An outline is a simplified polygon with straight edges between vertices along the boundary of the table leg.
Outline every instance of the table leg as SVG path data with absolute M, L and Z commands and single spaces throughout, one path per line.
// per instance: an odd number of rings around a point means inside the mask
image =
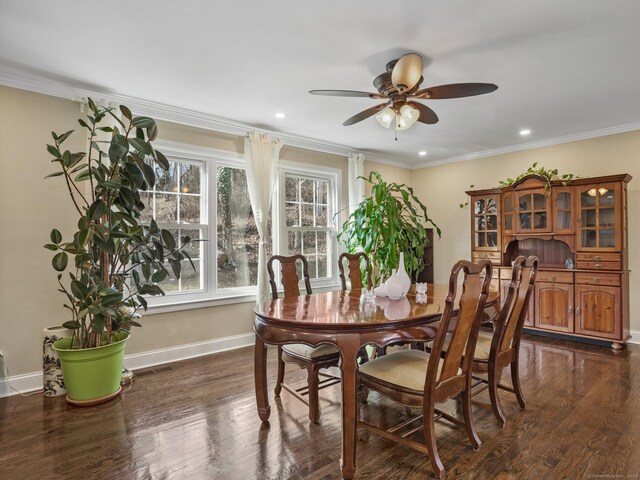
M 342 444 L 342 457 L 341 461 L 342 475 L 343 479 L 353 479 L 356 469 L 356 431 L 358 410 L 357 399 L 357 363 L 356 358 L 360 347 L 359 336 L 355 335 L 344 334 L 339 336 L 338 341 L 338 346 L 342 354 L 342 360 L 340 366 L 342 374 L 342 430 L 343 435 Z
M 255 388 L 257 408 L 260 419 L 264 422 L 268 422 L 270 411 L 267 388 L 267 348 L 264 342 L 256 335 L 254 359 L 254 370 Z

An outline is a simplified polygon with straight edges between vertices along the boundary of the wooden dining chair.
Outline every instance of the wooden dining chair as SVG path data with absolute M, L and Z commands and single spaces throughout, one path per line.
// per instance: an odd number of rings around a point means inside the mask
M 368 256 L 363 252 L 353 254 L 347 253 L 342 253 L 339 257 L 338 264 L 339 270 L 339 274 L 342 290 L 347 290 L 347 276 L 350 282 L 352 290 L 362 289 L 364 288 L 371 289 L 373 286 L 371 275 L 371 268 Z M 348 267 L 348 271 L 345 275 L 345 259 Z M 365 277 L 365 283 L 363 283 L 363 276 Z M 364 264 L 364 271 L 361 265 Z M 366 273 L 363 275 L 363 271 Z
M 339 365 L 340 357 L 338 349 L 332 345 L 325 344 L 314 347 L 304 344 L 289 344 L 278 347 L 278 365 L 275 395 L 279 396 L 283 388 L 309 407 L 309 418 L 311 422 L 318 423 L 320 413 L 318 393 L 320 389 L 333 385 L 341 381 L 340 377 L 320 372 L 320 370 Z M 275 255 L 268 260 L 267 267 L 272 295 L 272 299 L 278 299 L 278 293 L 273 266 L 274 260 L 280 263 L 281 281 L 285 298 L 300 296 L 298 269 L 297 264 L 301 263 L 306 293 L 308 296 L 312 293 L 306 257 L 299 255 L 285 256 Z M 292 363 L 307 370 L 307 385 L 297 388 L 292 387 L 284 382 L 285 370 L 285 363 Z
M 488 388 L 492 409 L 499 425 L 503 427 L 505 423 L 505 418 L 498 395 L 498 390 L 503 390 L 514 393 L 521 408 L 525 410 L 526 404 L 522 391 L 519 375 L 519 354 L 521 337 L 525 319 L 533 292 L 539 264 L 538 258 L 534 256 L 527 257 L 520 256 L 514 261 L 511 279 L 506 298 L 494 324 L 494 332 L 480 332 L 478 338 L 473 360 L 473 378 L 476 382 L 473 386 L 472 397 Z M 500 383 L 502 372 L 506 366 L 510 366 L 512 387 L 507 386 Z M 477 374 L 486 374 L 487 378 L 481 377 Z M 474 388 L 481 384 L 482 388 Z
M 449 288 L 444 311 L 436 331 L 431 353 L 418 350 L 402 350 L 371 360 L 360 367 L 358 376 L 360 384 L 378 392 L 409 408 L 422 408 L 424 414 L 411 418 L 396 426 L 386 430 L 365 422 L 358 416 L 358 426 L 415 449 L 428 455 L 434 472 L 439 479 L 444 475 L 445 470 L 438 453 L 435 432 L 435 418 L 443 418 L 457 425 L 464 426 L 474 450 L 478 450 L 481 444 L 474 426 L 470 401 L 472 360 L 469 356 L 474 352 L 481 319 L 490 285 L 492 269 L 491 263 L 487 261 L 477 263 L 461 260 L 454 265 L 449 278 Z M 447 354 L 440 358 L 446 335 L 455 309 L 454 305 L 458 287 L 458 278 L 463 273 L 462 292 L 458 304 L 457 320 Z M 464 421 L 435 408 L 435 404 L 444 402 L 461 394 Z M 425 443 L 408 440 L 410 435 L 422 429 Z M 422 419 L 422 425 L 412 425 Z M 416 340 L 429 340 L 429 337 Z

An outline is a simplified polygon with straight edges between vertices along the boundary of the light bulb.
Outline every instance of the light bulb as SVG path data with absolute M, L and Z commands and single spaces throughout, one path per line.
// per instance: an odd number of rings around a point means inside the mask
M 604 196 L 608 191 L 608 189 L 603 187 L 600 187 L 598 190 L 599 194 L 602 196 Z
M 409 105 L 403 105 L 400 109 L 397 117 L 396 124 L 396 130 L 404 130 L 410 127 L 418 120 L 420 113 L 417 109 L 414 108 Z
M 388 128 L 390 127 L 396 116 L 395 111 L 391 107 L 387 107 L 378 114 L 376 115 L 376 119 L 383 127 Z
M 590 196 L 595 197 L 597 193 L 596 189 L 595 188 L 591 188 L 593 189 L 588 190 L 587 194 Z

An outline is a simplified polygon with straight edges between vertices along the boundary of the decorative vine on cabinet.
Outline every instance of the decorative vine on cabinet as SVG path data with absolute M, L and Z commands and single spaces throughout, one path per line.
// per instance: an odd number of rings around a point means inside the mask
M 493 285 L 504 295 L 508 286 L 511 262 L 519 255 L 537 255 L 540 260 L 540 268 L 525 325 L 531 331 L 545 331 L 612 342 L 613 348 L 620 348 L 629 338 L 629 286 L 627 218 L 627 184 L 632 178 L 627 174 L 574 179 L 569 182 L 554 181 L 548 182 L 546 178 L 531 174 L 506 187 L 465 192 L 470 196 L 471 216 L 471 256 L 473 260 L 489 259 L 495 266 Z

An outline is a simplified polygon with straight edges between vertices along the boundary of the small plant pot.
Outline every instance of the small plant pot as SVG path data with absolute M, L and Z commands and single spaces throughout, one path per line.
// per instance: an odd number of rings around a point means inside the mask
M 67 401 L 77 406 L 88 406 L 105 402 L 117 396 L 121 390 L 120 384 L 124 362 L 124 350 L 126 341 L 129 337 L 129 332 L 114 332 L 115 339 L 113 343 L 94 348 L 82 349 L 70 349 L 72 337 L 60 339 L 54 343 L 53 348 L 58 354 L 62 365 L 62 372 L 67 392 Z

